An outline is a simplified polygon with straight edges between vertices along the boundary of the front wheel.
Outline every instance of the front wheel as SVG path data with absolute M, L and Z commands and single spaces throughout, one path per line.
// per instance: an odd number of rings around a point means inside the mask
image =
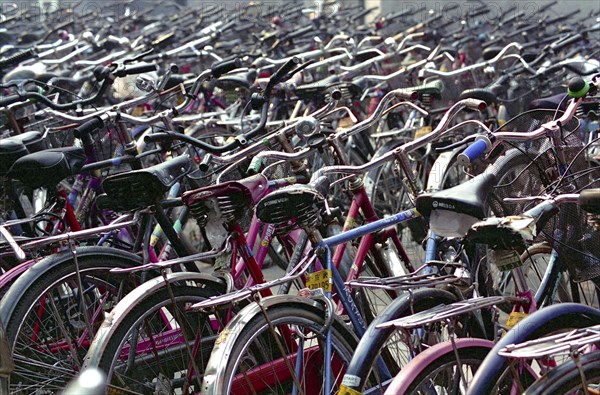
M 203 370 L 214 343 L 217 329 L 208 315 L 186 308 L 191 305 L 222 292 L 222 287 L 192 278 L 184 273 L 178 273 L 182 279 L 175 279 L 166 286 L 162 277 L 148 281 L 125 297 L 109 316 L 93 341 L 86 359 L 86 366 L 96 366 L 107 375 L 107 384 L 118 393 L 164 393 L 176 393 L 188 391 L 198 392 Z
M 447 394 L 458 394 L 465 393 L 469 381 L 493 346 L 493 342 L 477 339 L 456 339 L 455 343 L 447 342 L 437 344 L 418 355 L 406 365 L 394 379 L 386 391 L 385 395 L 398 394 Z
M 11 393 L 43 393 L 60 390 L 71 380 L 80 367 L 91 341 L 108 311 L 116 304 L 122 292 L 127 292 L 132 284 L 139 280 L 128 280 L 125 276 L 109 272 L 114 267 L 125 268 L 140 264 L 136 256 L 128 259 L 129 255 L 109 249 L 94 248 L 78 250 L 79 278 L 69 252 L 52 256 L 39 262 L 17 279 L 0 302 L 0 316 L 6 327 L 7 338 L 12 350 L 16 368 L 10 377 Z M 105 251 L 101 253 L 87 255 L 86 251 Z
M 581 368 L 578 368 L 577 363 L 572 360 L 561 365 L 553 369 L 543 376 L 538 379 L 533 385 L 526 390 L 525 395 L 532 395 L 569 394 L 597 394 L 600 388 L 600 357 L 600 351 L 595 351 L 588 354 L 581 355 L 579 362 Z M 585 377 L 585 390 L 582 376 Z
M 320 303 L 308 300 L 302 301 L 273 297 L 262 301 L 264 310 L 254 304 L 241 311 L 223 331 L 212 354 L 207 367 L 202 394 L 287 394 L 292 393 L 294 387 L 300 387 L 299 393 L 309 394 L 335 393 L 340 384 L 347 365 L 356 346 L 356 340 L 343 322 L 335 317 L 331 329 L 332 354 L 329 360 L 325 360 L 325 336 L 321 332 L 324 324 L 325 310 Z M 332 392 L 324 391 L 323 378 L 326 365 L 332 368 Z M 248 314 L 248 310 L 254 310 L 253 314 Z M 280 299 L 282 303 L 272 303 Z

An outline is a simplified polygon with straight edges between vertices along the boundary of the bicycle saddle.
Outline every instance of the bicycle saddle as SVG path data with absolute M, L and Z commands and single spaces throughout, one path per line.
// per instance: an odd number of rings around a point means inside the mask
M 286 225 L 291 221 L 295 221 L 301 225 L 312 225 L 318 218 L 319 214 L 324 207 L 328 189 L 329 189 L 329 180 L 325 177 L 320 177 L 319 179 L 306 185 L 298 184 L 285 187 L 275 191 L 264 197 L 256 206 L 256 215 L 262 222 L 280 225 Z
M 65 178 L 79 173 L 86 161 L 86 156 L 84 150 L 79 147 L 66 147 L 64 148 L 55 148 L 32 153 L 24 156 L 16 160 L 8 172 L 8 177 L 18 180 L 27 186 L 32 188 L 47 187 L 55 187 L 59 182 Z
M 31 131 L 0 140 L 0 176 L 5 176 L 16 160 L 28 154 L 40 151 L 46 148 L 45 140 L 43 140 L 41 133 L 36 131 Z
M 251 69 L 246 72 L 233 74 L 229 75 L 225 75 L 218 78 L 216 82 L 217 86 L 221 88 L 231 86 L 240 86 L 250 90 L 255 81 L 257 76 L 257 72 L 256 69 Z
M 188 205 L 193 205 L 200 200 L 205 200 L 222 196 L 232 197 L 233 194 L 241 194 L 247 199 L 247 203 L 251 205 L 255 204 L 265 195 L 268 190 L 268 179 L 262 174 L 255 175 L 236 181 L 229 181 L 196 189 L 192 191 L 185 192 L 182 197 L 184 204 Z
M 118 209 L 127 210 L 131 210 L 145 207 L 153 205 L 164 196 L 165 193 L 177 182 L 192 170 L 192 166 L 189 156 L 184 155 L 144 169 L 135 170 L 108 176 L 103 183 L 103 188 L 109 199 L 116 204 Z
M 423 215 L 430 218 L 430 226 L 435 233 L 441 236 L 454 237 L 463 236 L 473 223 L 484 218 L 486 209 L 485 201 L 488 194 L 496 183 L 496 176 L 492 173 L 483 173 L 464 183 L 445 190 L 419 195 L 416 199 L 416 208 Z
M 565 110 L 569 101 L 563 99 L 568 95 L 565 93 L 561 93 L 559 94 L 533 100 L 529 105 L 529 110 L 546 109 L 555 109 L 559 108 L 559 104 L 561 110 Z
M 497 102 L 497 95 L 491 89 L 483 88 L 474 88 L 472 89 L 467 89 L 462 92 L 459 97 L 459 100 L 470 98 L 476 99 L 484 101 L 487 105 L 491 105 L 493 103 Z

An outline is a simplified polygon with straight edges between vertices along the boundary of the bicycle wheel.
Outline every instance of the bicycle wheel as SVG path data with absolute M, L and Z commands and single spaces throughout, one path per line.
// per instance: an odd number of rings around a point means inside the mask
M 128 292 L 130 284 L 136 283 L 135 277 L 112 274 L 109 270 L 116 267 L 126 268 L 141 264 L 139 258 L 131 254 L 99 248 L 83 248 L 78 251 L 78 265 L 81 282 L 78 281 L 74 263 L 69 252 L 47 258 L 39 262 L 17 280 L 10 288 L 0 303 L 0 316 L 6 327 L 7 338 L 12 350 L 16 368 L 10 377 L 11 393 L 49 393 L 63 388 L 79 369 L 90 342 L 106 314 L 118 300 L 122 292 Z
M 92 343 L 85 362 L 86 367 L 97 367 L 105 372 L 110 390 L 119 393 L 186 393 L 186 391 L 198 392 L 204 368 L 215 340 L 218 327 L 208 314 L 204 314 L 186 309 L 187 306 L 223 292 L 224 288 L 214 279 L 207 279 L 205 275 L 190 273 L 178 273 L 169 276 L 169 287 L 162 276 L 146 282 L 127 295 L 112 311 Z M 195 354 L 193 363 L 189 351 Z
M 418 348 L 417 341 L 431 342 L 432 338 L 428 335 L 428 339 L 420 338 L 416 332 L 409 345 L 405 337 L 393 328 L 377 328 L 378 325 L 395 319 L 408 316 L 418 312 L 423 311 L 441 304 L 449 304 L 457 301 L 456 296 L 449 292 L 436 289 L 419 289 L 409 294 L 403 294 L 389 304 L 386 309 L 380 312 L 362 337 L 348 366 L 344 380 L 345 385 L 355 391 L 364 392 L 368 389 L 371 393 L 377 386 L 381 394 L 385 378 L 374 368 L 377 358 L 381 356 L 393 377 L 411 359 Z
M 468 390 L 468 395 L 485 394 L 503 394 L 506 389 L 506 383 L 520 382 L 522 378 L 517 376 L 513 377 L 513 371 L 509 367 L 509 359 L 497 353 L 508 345 L 520 343 L 555 333 L 600 324 L 600 312 L 596 309 L 579 304 L 569 303 L 564 303 L 546 307 L 540 310 L 521 321 L 502 338 L 498 342 L 482 363 L 480 368 L 475 375 Z M 530 385 L 523 385 L 524 389 Z
M 596 350 L 588 354 L 580 355 L 578 364 L 573 360 L 566 362 L 551 370 L 541 377 L 531 386 L 525 392 L 526 395 L 574 394 L 597 394 L 600 388 L 600 369 L 597 368 L 600 366 L 600 351 Z M 585 388 L 582 378 L 582 374 L 585 378 Z
M 421 353 L 408 363 L 394 379 L 384 394 L 456 394 L 465 393 L 470 379 L 493 346 L 493 342 L 476 339 L 456 339 L 454 343 L 446 342 L 437 344 Z
M 576 283 L 571 280 L 568 272 L 554 259 L 552 247 L 546 243 L 538 243 L 531 246 L 522 254 L 523 270 L 529 289 L 536 290 L 536 303 L 540 306 L 564 302 L 573 302 L 582 303 L 592 307 L 598 307 L 598 292 L 594 283 L 590 281 Z M 514 285 L 512 277 L 509 272 L 500 276 L 498 288 L 503 294 L 514 295 Z
M 356 339 L 345 324 L 337 317 L 333 317 L 333 322 L 331 327 L 332 355 L 330 361 L 324 361 L 325 343 L 325 336 L 320 332 L 325 322 L 325 310 L 319 302 L 287 296 L 277 296 L 261 300 L 264 310 L 254 303 L 241 311 L 222 332 L 212 353 L 206 370 L 202 393 L 207 394 L 287 394 L 291 392 L 295 382 L 301 387 L 299 393 L 312 394 L 323 393 L 323 374 L 326 363 L 332 368 L 333 393 L 340 383 L 346 366 L 356 345 Z M 299 352 L 301 346 L 303 351 Z

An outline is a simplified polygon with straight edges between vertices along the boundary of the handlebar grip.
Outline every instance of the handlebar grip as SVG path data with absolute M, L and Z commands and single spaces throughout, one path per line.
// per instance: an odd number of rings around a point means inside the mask
M 263 162 L 261 157 L 257 156 L 255 156 L 251 161 L 248 167 L 247 172 L 248 176 L 254 175 L 259 173 Z
M 76 138 L 81 139 L 85 136 L 98 129 L 102 128 L 104 126 L 104 122 L 101 118 L 96 117 L 80 125 L 74 129 L 73 134 Z
M 163 132 L 158 132 L 156 133 L 149 134 L 145 136 L 144 137 L 144 142 L 147 144 L 166 141 L 171 139 L 171 135 L 167 133 Z
M 220 77 L 220 76 L 233 70 L 241 67 L 242 63 L 240 58 L 236 57 L 237 58 L 222 61 L 214 63 L 211 67 L 211 74 L 216 78 Z
M 125 69 L 115 71 L 114 75 L 117 77 L 122 77 L 128 75 L 133 75 L 151 72 L 158 71 L 158 65 L 154 63 L 143 63 L 123 68 Z
M 282 78 L 291 71 L 298 65 L 301 63 L 301 58 L 294 56 L 289 60 L 280 68 L 273 74 L 270 80 L 270 84 L 268 85 L 274 86 L 279 83 Z
M 578 204 L 582 209 L 591 214 L 600 214 L 600 188 L 596 188 L 592 189 L 588 189 L 581 191 L 581 192 L 578 198 Z
M 26 98 L 21 96 L 22 95 L 10 95 L 6 97 L 1 99 L 0 100 L 0 108 L 6 107 L 7 106 L 11 104 L 26 100 Z
M 583 39 L 583 35 L 579 33 L 578 34 L 572 35 L 572 36 L 560 41 L 554 43 L 549 46 L 554 52 L 562 50 L 565 47 L 574 43 L 575 43 L 580 40 Z
M 34 49 L 29 49 L 15 54 L 6 58 L 0 59 L 0 69 L 4 69 L 15 65 L 21 62 L 31 58 L 36 55 Z
M 491 145 L 491 143 L 487 137 L 476 141 L 465 149 L 462 153 L 457 156 L 457 163 L 461 165 L 467 165 L 471 163 L 484 154 L 488 150 Z

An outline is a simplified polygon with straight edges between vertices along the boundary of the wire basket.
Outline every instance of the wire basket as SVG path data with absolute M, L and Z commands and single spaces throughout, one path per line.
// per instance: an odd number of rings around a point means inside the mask
M 507 144 L 506 156 L 496 161 L 499 181 L 489 202 L 495 215 L 504 216 L 521 214 L 539 202 L 529 202 L 507 203 L 502 199 L 507 198 L 575 193 L 587 188 L 600 187 L 600 171 L 596 168 L 591 168 L 585 157 L 585 150 L 579 131 L 579 120 L 574 118 L 563 125 L 562 136 L 559 146 L 554 147 L 550 139 L 545 137 L 532 141 Z M 544 241 L 551 244 L 574 281 L 586 281 L 600 276 L 600 234 L 594 220 L 589 220 L 588 215 L 574 204 L 561 204 L 560 213 L 539 230 L 536 242 Z M 542 124 L 558 117 L 563 114 L 554 110 L 536 110 L 524 113 L 510 120 L 497 131 L 525 132 L 535 130 Z M 558 170 L 560 162 L 566 165 L 563 171 Z

